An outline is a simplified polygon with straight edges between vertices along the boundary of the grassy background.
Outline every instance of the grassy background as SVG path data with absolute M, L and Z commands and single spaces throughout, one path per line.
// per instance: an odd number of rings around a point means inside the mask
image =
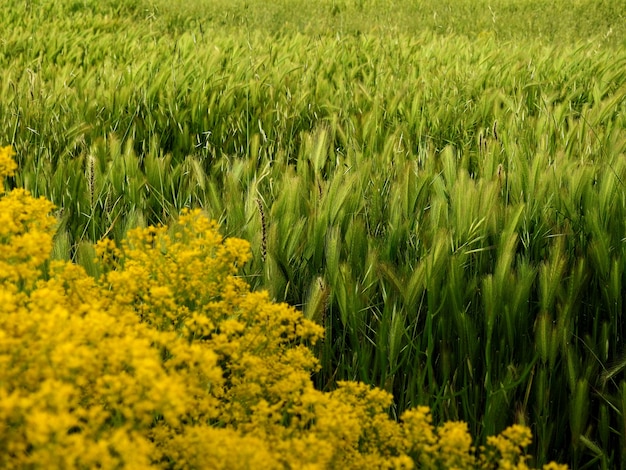
M 14 145 L 21 170 L 10 183 L 51 199 L 57 205 L 60 224 L 54 256 L 72 257 L 93 271 L 91 242 L 103 236 L 121 239 L 130 227 L 169 221 L 183 207 L 200 206 L 221 223 L 224 234 L 250 240 L 255 257 L 245 269 L 250 284 L 294 305 L 326 327 L 326 339 L 317 351 L 324 367 L 316 378 L 319 388 L 332 388 L 336 380 L 348 378 L 375 384 L 395 393 L 394 413 L 417 404 L 431 405 L 436 419 L 465 419 L 476 436 L 492 435 L 517 420 L 533 427 L 537 464 L 555 458 L 579 468 L 619 468 L 626 445 L 626 396 L 623 304 L 626 224 L 626 23 L 620 2 L 502 1 L 399 2 L 383 1 L 256 2 L 111 0 L 9 1 L 0 5 L 0 143 Z
M 140 17 L 151 8 L 150 13 L 174 30 L 185 30 L 202 25 L 208 28 L 215 27 L 247 28 L 279 33 L 305 32 L 309 34 L 371 34 L 384 33 L 421 34 L 427 31 L 443 35 L 459 35 L 473 38 L 482 34 L 492 34 L 502 40 L 520 40 L 572 42 L 606 34 L 609 43 L 618 44 L 624 39 L 624 8 L 615 2 L 604 0 L 593 2 L 586 0 L 575 0 L 571 2 L 541 0 L 491 1 L 450 0 L 446 1 L 422 0 L 410 2 L 400 2 L 388 0 L 322 0 L 314 2 L 292 1 L 262 2 L 239 0 L 227 3 L 217 0 L 197 0 L 193 2 L 169 2 L 162 0 L 155 0 L 150 2 L 135 2 L 138 7 L 135 11 Z

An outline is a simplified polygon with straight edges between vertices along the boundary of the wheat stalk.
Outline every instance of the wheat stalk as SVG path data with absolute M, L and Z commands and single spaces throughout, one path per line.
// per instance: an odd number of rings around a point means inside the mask
M 262 231 L 261 236 L 261 255 L 262 261 L 266 262 L 267 254 L 267 224 L 263 204 L 260 198 L 256 198 L 256 201 L 261 221 L 261 227 Z

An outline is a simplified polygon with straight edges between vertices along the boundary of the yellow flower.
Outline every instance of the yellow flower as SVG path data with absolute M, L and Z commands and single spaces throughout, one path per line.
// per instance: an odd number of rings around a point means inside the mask
M 8 146 L 4 147 L 0 147 L 0 178 L 3 178 L 7 176 L 12 176 L 17 168 L 17 164 L 15 162 L 12 158 L 14 154 L 12 147 Z
M 469 434 L 467 423 L 461 422 L 445 422 L 437 431 L 438 437 L 437 452 L 440 460 L 444 468 L 457 468 L 461 469 L 470 468 L 475 468 L 476 464 L 473 455 L 472 440 Z

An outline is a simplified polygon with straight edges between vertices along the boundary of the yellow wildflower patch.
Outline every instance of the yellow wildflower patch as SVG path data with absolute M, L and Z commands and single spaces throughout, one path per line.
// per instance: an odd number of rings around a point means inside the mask
M 17 165 L 13 159 L 14 152 L 11 146 L 7 146 L 3 147 L 0 147 L 0 178 L 3 178 L 7 176 L 12 176 L 14 172 L 17 169 Z

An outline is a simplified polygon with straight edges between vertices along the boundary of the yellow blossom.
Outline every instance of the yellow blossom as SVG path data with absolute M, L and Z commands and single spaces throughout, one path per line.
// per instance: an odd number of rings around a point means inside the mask
M 12 147 L 8 146 L 0 147 L 0 178 L 3 178 L 7 176 L 12 176 L 17 168 L 17 164 L 15 162 L 12 158 L 14 154 Z

